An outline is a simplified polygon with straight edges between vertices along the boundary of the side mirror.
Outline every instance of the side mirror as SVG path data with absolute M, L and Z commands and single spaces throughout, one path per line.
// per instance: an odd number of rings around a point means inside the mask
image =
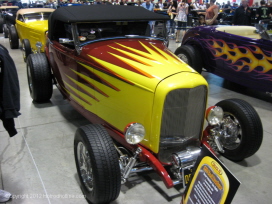
M 69 38 L 59 38 L 59 43 L 64 44 L 71 44 L 69 43 L 74 42 L 74 40 L 70 40 Z

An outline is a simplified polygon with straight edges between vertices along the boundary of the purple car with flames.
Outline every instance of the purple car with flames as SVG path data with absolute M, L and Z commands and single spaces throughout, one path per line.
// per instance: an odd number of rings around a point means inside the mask
M 245 86 L 251 88 L 266 92 L 272 93 L 272 43 L 268 33 L 260 27 L 244 26 L 202 26 L 190 29 L 187 31 L 183 39 L 182 44 L 175 52 L 176 55 L 200 73 L 201 73 L 203 67 L 210 72 L 234 82 Z

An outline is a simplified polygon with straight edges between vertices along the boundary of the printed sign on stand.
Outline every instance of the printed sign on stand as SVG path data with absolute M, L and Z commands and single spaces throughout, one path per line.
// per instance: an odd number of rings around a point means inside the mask
M 205 145 L 203 145 L 200 156 L 196 162 L 195 168 L 196 170 L 192 178 L 186 188 L 182 199 L 181 204 L 230 204 L 240 184 L 240 183 L 236 178 L 225 166 Z

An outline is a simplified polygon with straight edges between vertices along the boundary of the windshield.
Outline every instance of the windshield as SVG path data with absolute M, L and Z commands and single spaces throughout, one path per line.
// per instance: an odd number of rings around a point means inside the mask
M 87 42 L 98 40 L 104 38 L 128 37 L 151 37 L 162 38 L 164 41 L 166 37 L 166 31 L 165 22 L 161 21 L 128 21 L 124 22 L 109 22 L 87 23 L 77 23 L 77 33 L 80 44 L 84 44 Z
M 6 12 L 17 12 L 18 10 L 18 8 L 10 8 L 12 9 L 7 9 Z
M 24 16 L 24 21 L 27 22 L 35 21 L 48 20 L 49 16 L 50 16 L 51 12 L 40 12 L 36 13 L 31 13 L 22 15 Z
M 258 23 L 260 24 L 255 24 L 257 34 L 258 33 L 259 33 L 262 39 L 271 40 L 272 40 L 272 33 L 271 26 L 272 22 L 271 19 L 265 19 L 267 20 L 262 20 Z

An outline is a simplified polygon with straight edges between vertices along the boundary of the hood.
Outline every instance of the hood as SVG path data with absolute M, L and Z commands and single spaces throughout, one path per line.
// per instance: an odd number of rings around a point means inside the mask
M 48 30 L 48 20 L 41 20 L 43 21 L 39 21 L 27 22 L 25 23 L 27 27 L 29 27 L 36 30 L 44 32 Z
M 182 61 L 167 48 L 162 41 L 147 39 L 117 39 L 115 40 L 110 40 L 97 42 L 87 45 L 82 48 L 81 57 L 93 68 L 101 70 L 122 80 L 149 90 L 153 92 L 160 81 L 170 76 L 180 72 L 191 72 L 195 73 L 195 70 Z

